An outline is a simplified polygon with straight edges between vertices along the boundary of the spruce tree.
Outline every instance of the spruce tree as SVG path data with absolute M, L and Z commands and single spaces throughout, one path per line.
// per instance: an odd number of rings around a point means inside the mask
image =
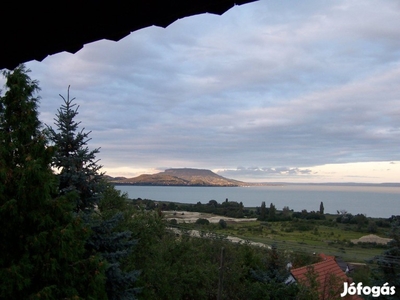
M 101 167 L 96 159 L 96 154 L 99 153 L 99 148 L 90 151 L 88 147 L 90 131 L 85 133 L 85 128 L 79 130 L 80 122 L 75 121 L 79 107 L 74 102 L 75 98 L 70 99 L 68 86 L 67 98 L 60 95 L 64 102 L 58 110 L 55 120 L 57 131 L 48 126 L 47 134 L 57 149 L 53 159 L 52 166 L 58 170 L 59 186 L 60 195 L 76 192 L 76 197 L 74 203 L 74 210 L 78 215 L 82 215 L 92 231 L 86 242 L 86 249 L 91 253 L 98 253 L 107 261 L 106 272 L 106 291 L 109 299 L 133 299 L 138 290 L 133 287 L 138 275 L 137 271 L 122 271 L 120 262 L 129 254 L 136 242 L 132 239 L 130 231 L 119 231 L 115 229 L 122 221 L 122 214 L 115 214 L 111 215 L 103 211 L 98 212 L 94 209 L 99 206 L 104 196 L 109 196 L 114 187 L 105 183 L 104 174 L 100 172 Z M 120 198 L 116 196 L 107 200 L 119 202 Z
M 56 146 L 57 150 L 53 160 L 52 166 L 59 171 L 59 188 L 61 195 L 65 194 L 71 191 L 76 191 L 79 196 L 76 200 L 74 212 L 89 211 L 95 207 L 100 201 L 103 174 L 99 172 L 102 166 L 97 164 L 96 155 L 99 151 L 99 148 L 90 151 L 87 145 L 90 140 L 89 135 L 91 131 L 85 133 L 85 128 L 77 130 L 81 122 L 76 122 L 75 118 L 78 114 L 79 107 L 74 102 L 75 98 L 70 99 L 69 94 L 69 86 L 68 89 L 67 99 L 60 95 L 64 102 L 56 115 L 55 122 L 58 132 L 48 126 L 48 137 Z
M 123 222 L 123 214 L 120 212 L 109 218 L 92 223 L 93 234 L 89 238 L 87 244 L 88 248 L 102 254 L 108 263 L 106 271 L 107 280 L 106 283 L 106 289 L 109 300 L 135 299 L 135 295 L 141 290 L 134 287 L 134 284 L 137 280 L 140 272 L 135 270 L 123 271 L 121 265 L 121 261 L 127 258 L 136 242 L 131 237 L 131 231 L 119 231 L 115 229 Z
M 258 220 L 263 221 L 265 221 L 267 217 L 267 213 L 265 201 L 262 201 L 261 207 L 260 210 L 260 214 L 258 218 Z
M 22 64 L 12 72 L 4 72 L 6 79 L 6 94 L 0 97 L 0 238 L 0 299 L 61 299 L 66 298 L 105 299 L 104 265 L 97 255 L 86 256 L 85 244 L 89 231 L 80 218 L 73 217 L 69 198 L 71 194 L 60 197 L 52 197 L 57 194 L 56 178 L 50 167 L 54 149 L 47 144 L 47 140 L 41 131 L 41 123 L 38 118 L 37 106 L 39 98 L 35 96 L 39 89 L 38 82 L 30 79 L 24 66 Z
M 276 208 L 274 204 L 272 202 L 270 205 L 268 216 L 268 220 L 270 221 L 274 221 L 276 218 Z

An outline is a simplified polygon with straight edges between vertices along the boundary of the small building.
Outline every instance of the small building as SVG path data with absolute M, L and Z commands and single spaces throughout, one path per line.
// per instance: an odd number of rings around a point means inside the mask
M 340 294 L 344 292 L 344 284 L 346 281 L 349 285 L 353 282 L 340 267 L 337 263 L 334 256 L 321 255 L 323 261 L 310 265 L 290 270 L 290 276 L 286 281 L 287 284 L 297 282 L 309 287 L 312 283 L 313 278 L 316 285 L 317 292 L 321 300 L 335 299 L 340 298 Z M 353 300 L 363 300 L 359 295 L 347 295 L 342 299 Z

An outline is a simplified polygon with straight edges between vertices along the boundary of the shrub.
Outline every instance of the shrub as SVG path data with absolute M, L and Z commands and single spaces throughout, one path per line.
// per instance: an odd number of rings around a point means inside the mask
M 223 229 L 227 227 L 227 224 L 225 220 L 224 219 L 220 219 L 218 223 L 221 228 Z
M 202 218 L 200 218 L 196 220 L 195 224 L 205 225 L 209 225 L 210 224 L 209 220 Z

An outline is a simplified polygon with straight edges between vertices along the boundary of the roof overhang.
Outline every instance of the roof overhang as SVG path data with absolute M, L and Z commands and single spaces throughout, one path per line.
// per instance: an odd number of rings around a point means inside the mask
M 1 40 L 3 45 L 0 49 L 0 68 L 14 69 L 18 64 L 33 60 L 42 61 L 46 56 L 65 51 L 75 53 L 88 43 L 103 39 L 118 41 L 132 32 L 152 25 L 165 27 L 181 18 L 198 14 L 209 13 L 220 15 L 236 5 L 252 2 L 257 0 L 145 0 L 123 1 L 81 1 L 73 0 L 69 1 L 42 2 L 34 1 L 25 2 L 13 1 L 7 3 L 2 9 L 2 31 Z

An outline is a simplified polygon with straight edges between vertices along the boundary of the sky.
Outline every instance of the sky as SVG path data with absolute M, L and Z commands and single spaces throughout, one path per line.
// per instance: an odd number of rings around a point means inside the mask
M 49 56 L 41 62 L 33 61 L 26 63 L 31 79 L 37 79 L 41 88 L 40 118 L 43 123 L 55 127 L 53 118 L 63 102 L 59 94 L 66 96 L 70 84 L 70 95 L 80 107 L 77 119 L 86 130 L 91 132 L 90 149 L 100 147 L 99 160 L 107 175 L 131 177 L 159 172 L 169 168 L 193 168 L 210 169 L 220 175 L 238 180 L 258 182 L 354 182 L 375 183 L 400 182 L 400 2 L 396 0 L 319 0 L 291 1 L 261 0 L 256 2 L 234 7 L 221 16 L 204 14 L 181 19 L 166 28 L 152 26 L 132 33 L 118 42 L 103 40 L 89 44 L 75 54 L 64 52 Z

